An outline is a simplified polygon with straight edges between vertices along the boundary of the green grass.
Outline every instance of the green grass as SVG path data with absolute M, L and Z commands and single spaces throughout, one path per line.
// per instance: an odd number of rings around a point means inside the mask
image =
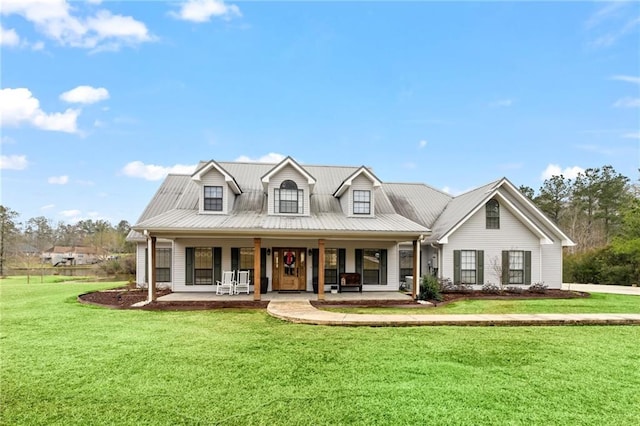
M 473 314 L 540 313 L 640 313 L 640 296 L 597 293 L 593 293 L 587 298 L 563 299 L 532 299 L 510 300 L 463 300 L 435 307 L 405 308 L 381 307 L 377 308 L 369 307 L 346 307 L 324 308 L 322 309 L 335 312 L 377 314 Z
M 183 424 L 265 425 L 356 424 L 444 424 L 467 425 L 492 424 L 595 424 L 636 425 L 640 416 L 640 327 L 631 326 L 342 328 L 292 324 L 269 317 L 264 310 L 160 312 L 105 309 L 76 303 L 76 295 L 94 289 L 112 287 L 116 283 L 63 283 L 25 284 L 18 279 L 0 280 L 1 348 L 0 424 L 94 425 Z

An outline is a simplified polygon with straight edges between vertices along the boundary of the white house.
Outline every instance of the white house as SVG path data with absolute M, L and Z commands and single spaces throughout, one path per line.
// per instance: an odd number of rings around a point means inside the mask
M 277 164 L 202 161 L 193 175 L 168 175 L 127 238 L 137 243 L 137 284 L 145 286 L 150 282 L 169 287 L 175 292 L 210 292 L 226 270 L 249 270 L 255 301 L 263 291 L 312 291 L 316 286 L 319 300 L 331 286 L 340 286 L 356 278 L 359 286 L 350 288 L 362 291 L 391 291 L 399 289 L 406 276 L 412 276 L 415 283 L 420 275 L 429 274 L 475 285 L 490 282 L 524 286 L 541 281 L 551 288 L 560 288 L 562 275 L 562 246 L 573 245 L 569 238 L 505 178 L 454 197 L 423 184 L 403 183 L 383 183 L 368 167 L 322 166 L 301 165 L 289 157 Z M 155 286 L 149 286 L 152 299 Z

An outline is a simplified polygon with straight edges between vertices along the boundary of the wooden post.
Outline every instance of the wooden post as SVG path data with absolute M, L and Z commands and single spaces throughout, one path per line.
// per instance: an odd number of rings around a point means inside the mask
M 319 255 L 318 258 L 318 295 L 317 300 L 324 300 L 325 298 L 324 285 L 325 287 L 325 271 L 324 267 L 325 263 L 325 239 L 319 239 L 318 242 Z
M 419 249 L 420 245 L 420 241 L 415 239 L 414 243 L 413 258 L 413 276 L 412 297 L 415 299 L 418 293 L 418 288 L 420 284 L 419 281 L 419 267 L 418 269 L 420 251 Z
M 260 287 L 261 283 L 261 238 L 254 238 L 254 301 L 260 301 L 261 299 Z
M 157 297 L 156 296 L 156 246 L 157 240 L 155 236 L 151 236 L 148 241 L 148 250 L 150 254 L 149 270 L 148 277 L 149 275 L 148 290 L 148 301 L 151 302 L 155 301 Z

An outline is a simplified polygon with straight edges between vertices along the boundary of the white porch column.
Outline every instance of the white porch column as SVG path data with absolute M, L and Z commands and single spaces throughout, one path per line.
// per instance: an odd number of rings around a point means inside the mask
M 155 301 L 157 297 L 156 296 L 156 237 L 152 236 L 147 239 L 148 245 L 149 260 L 148 269 L 148 275 L 149 279 L 148 286 L 148 301 L 151 302 Z

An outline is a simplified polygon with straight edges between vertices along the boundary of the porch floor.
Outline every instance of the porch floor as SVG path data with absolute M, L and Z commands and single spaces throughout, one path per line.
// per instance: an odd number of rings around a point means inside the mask
M 325 292 L 325 301 L 365 301 L 369 300 L 374 301 L 412 301 L 412 296 L 396 291 L 389 292 L 351 292 L 335 293 Z M 216 295 L 215 292 L 175 292 L 164 296 L 158 297 L 157 301 L 164 302 L 191 301 L 253 301 L 253 294 L 227 295 Z M 288 293 L 270 292 L 261 295 L 261 301 L 302 301 L 307 300 L 316 301 L 318 295 L 311 292 Z

